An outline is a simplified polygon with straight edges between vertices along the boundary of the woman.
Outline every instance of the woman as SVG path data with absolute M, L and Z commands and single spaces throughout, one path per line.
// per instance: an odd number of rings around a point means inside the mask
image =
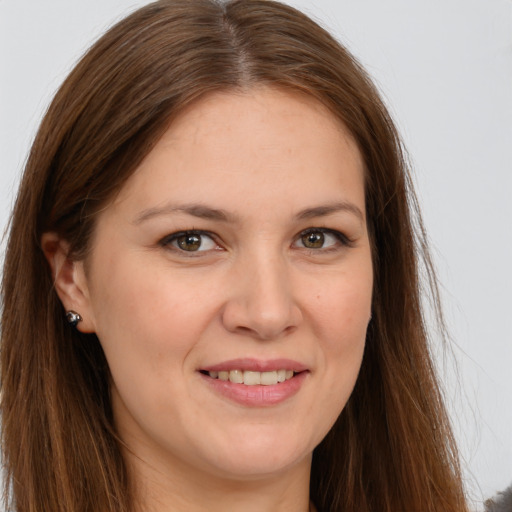
M 12 219 L 3 276 L 2 359 L 3 448 L 12 505 L 15 511 L 291 510 L 466 511 L 457 454 L 431 362 L 420 304 L 417 251 L 426 247 L 396 129 L 366 74 L 342 46 L 307 17 L 279 3 L 247 0 L 219 3 L 208 0 L 159 1 L 137 11 L 109 31 L 82 59 L 57 94 L 41 126 L 26 167 Z

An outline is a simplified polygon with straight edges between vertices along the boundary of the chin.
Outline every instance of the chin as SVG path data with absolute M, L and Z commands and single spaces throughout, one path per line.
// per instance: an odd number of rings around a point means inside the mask
M 210 445 L 210 457 L 208 457 L 220 472 L 232 478 L 242 480 L 263 478 L 289 470 L 304 463 L 309 467 L 313 449 L 315 445 L 304 439 L 296 438 L 288 433 L 273 433 L 262 427 L 255 425 L 253 430 L 261 430 L 255 435 L 251 436 L 249 432 L 244 432 L 241 436 L 231 435 L 229 444 L 221 448 Z
M 310 452 L 299 459 L 297 455 L 280 457 L 270 456 L 268 453 L 256 458 L 245 458 L 237 457 L 236 460 L 227 460 L 223 463 L 217 459 L 216 474 L 232 480 L 246 481 L 255 480 L 260 480 L 277 476 L 299 467 L 306 462 L 309 469 L 312 454 Z

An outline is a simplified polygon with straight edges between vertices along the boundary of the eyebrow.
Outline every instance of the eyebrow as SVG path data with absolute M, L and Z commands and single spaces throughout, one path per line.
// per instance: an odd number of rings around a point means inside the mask
M 145 221 L 161 215 L 169 215 L 175 213 L 184 213 L 199 218 L 230 223 L 235 223 L 239 218 L 237 215 L 230 213 L 225 210 L 210 207 L 200 204 L 171 205 L 146 209 L 139 214 L 134 221 L 134 224 L 139 224 Z M 364 221 L 363 211 L 353 203 L 343 201 L 330 204 L 307 208 L 302 210 L 295 216 L 297 220 L 309 219 L 331 215 L 340 212 L 347 212 L 356 216 L 359 220 Z
M 326 216 L 340 212 L 346 212 L 351 213 L 356 216 L 359 220 L 364 221 L 364 215 L 359 207 L 352 203 L 343 201 L 344 202 L 339 202 L 305 209 L 300 211 L 295 217 L 300 220 Z
M 199 204 L 186 204 L 184 205 L 168 205 L 161 207 L 150 208 L 142 211 L 137 217 L 133 223 L 138 224 L 157 216 L 173 214 L 174 213 L 184 213 L 199 218 L 227 222 L 235 222 L 238 217 L 224 210 L 213 208 Z

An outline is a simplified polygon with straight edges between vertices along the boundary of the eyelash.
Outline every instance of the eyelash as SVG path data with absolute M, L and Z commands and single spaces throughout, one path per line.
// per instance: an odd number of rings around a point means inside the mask
M 170 249 L 182 254 L 185 254 L 190 257 L 198 256 L 202 254 L 201 253 L 209 251 L 188 251 L 178 248 L 172 244 L 182 237 L 190 237 L 194 236 L 203 237 L 207 237 L 218 246 L 219 245 L 216 241 L 216 237 L 210 232 L 201 230 L 197 230 L 193 229 L 174 233 L 167 236 L 162 239 L 159 244 L 165 248 Z
M 314 228 L 308 228 L 304 230 L 297 235 L 296 240 L 297 241 L 309 235 L 317 233 L 332 235 L 342 247 L 353 247 L 353 241 L 348 238 L 345 234 L 339 231 L 327 228 L 316 227 Z M 316 253 L 320 252 L 325 253 L 338 250 L 341 248 L 336 244 L 334 247 L 311 248 L 305 247 L 301 247 L 305 250 L 311 253 Z
M 212 233 L 207 231 L 192 229 L 173 233 L 163 238 L 159 243 L 162 247 L 173 250 L 181 254 L 185 254 L 190 257 L 197 257 L 204 253 L 210 252 L 210 250 L 196 251 L 187 251 L 173 245 L 173 242 L 177 242 L 181 237 L 191 236 L 206 237 L 218 246 L 217 237 Z M 349 247 L 353 246 L 353 241 L 349 239 L 346 235 L 339 231 L 327 228 L 316 227 L 314 228 L 308 228 L 298 233 L 294 240 L 293 245 L 298 241 L 309 235 L 320 233 L 333 236 L 342 247 Z M 299 247 L 311 254 L 326 253 L 341 249 L 337 244 L 332 247 L 309 248 L 304 246 Z

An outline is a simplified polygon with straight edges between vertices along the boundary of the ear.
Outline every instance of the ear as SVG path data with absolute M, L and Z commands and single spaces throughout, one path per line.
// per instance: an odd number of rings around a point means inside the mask
M 75 261 L 69 257 L 69 244 L 55 233 L 50 232 L 42 234 L 41 245 L 44 254 L 51 268 L 55 289 L 66 311 L 74 311 L 80 314 L 83 320 L 79 322 L 76 327 L 80 332 L 89 333 L 95 332 L 94 316 L 92 311 L 87 279 L 84 269 L 84 265 L 82 261 Z

